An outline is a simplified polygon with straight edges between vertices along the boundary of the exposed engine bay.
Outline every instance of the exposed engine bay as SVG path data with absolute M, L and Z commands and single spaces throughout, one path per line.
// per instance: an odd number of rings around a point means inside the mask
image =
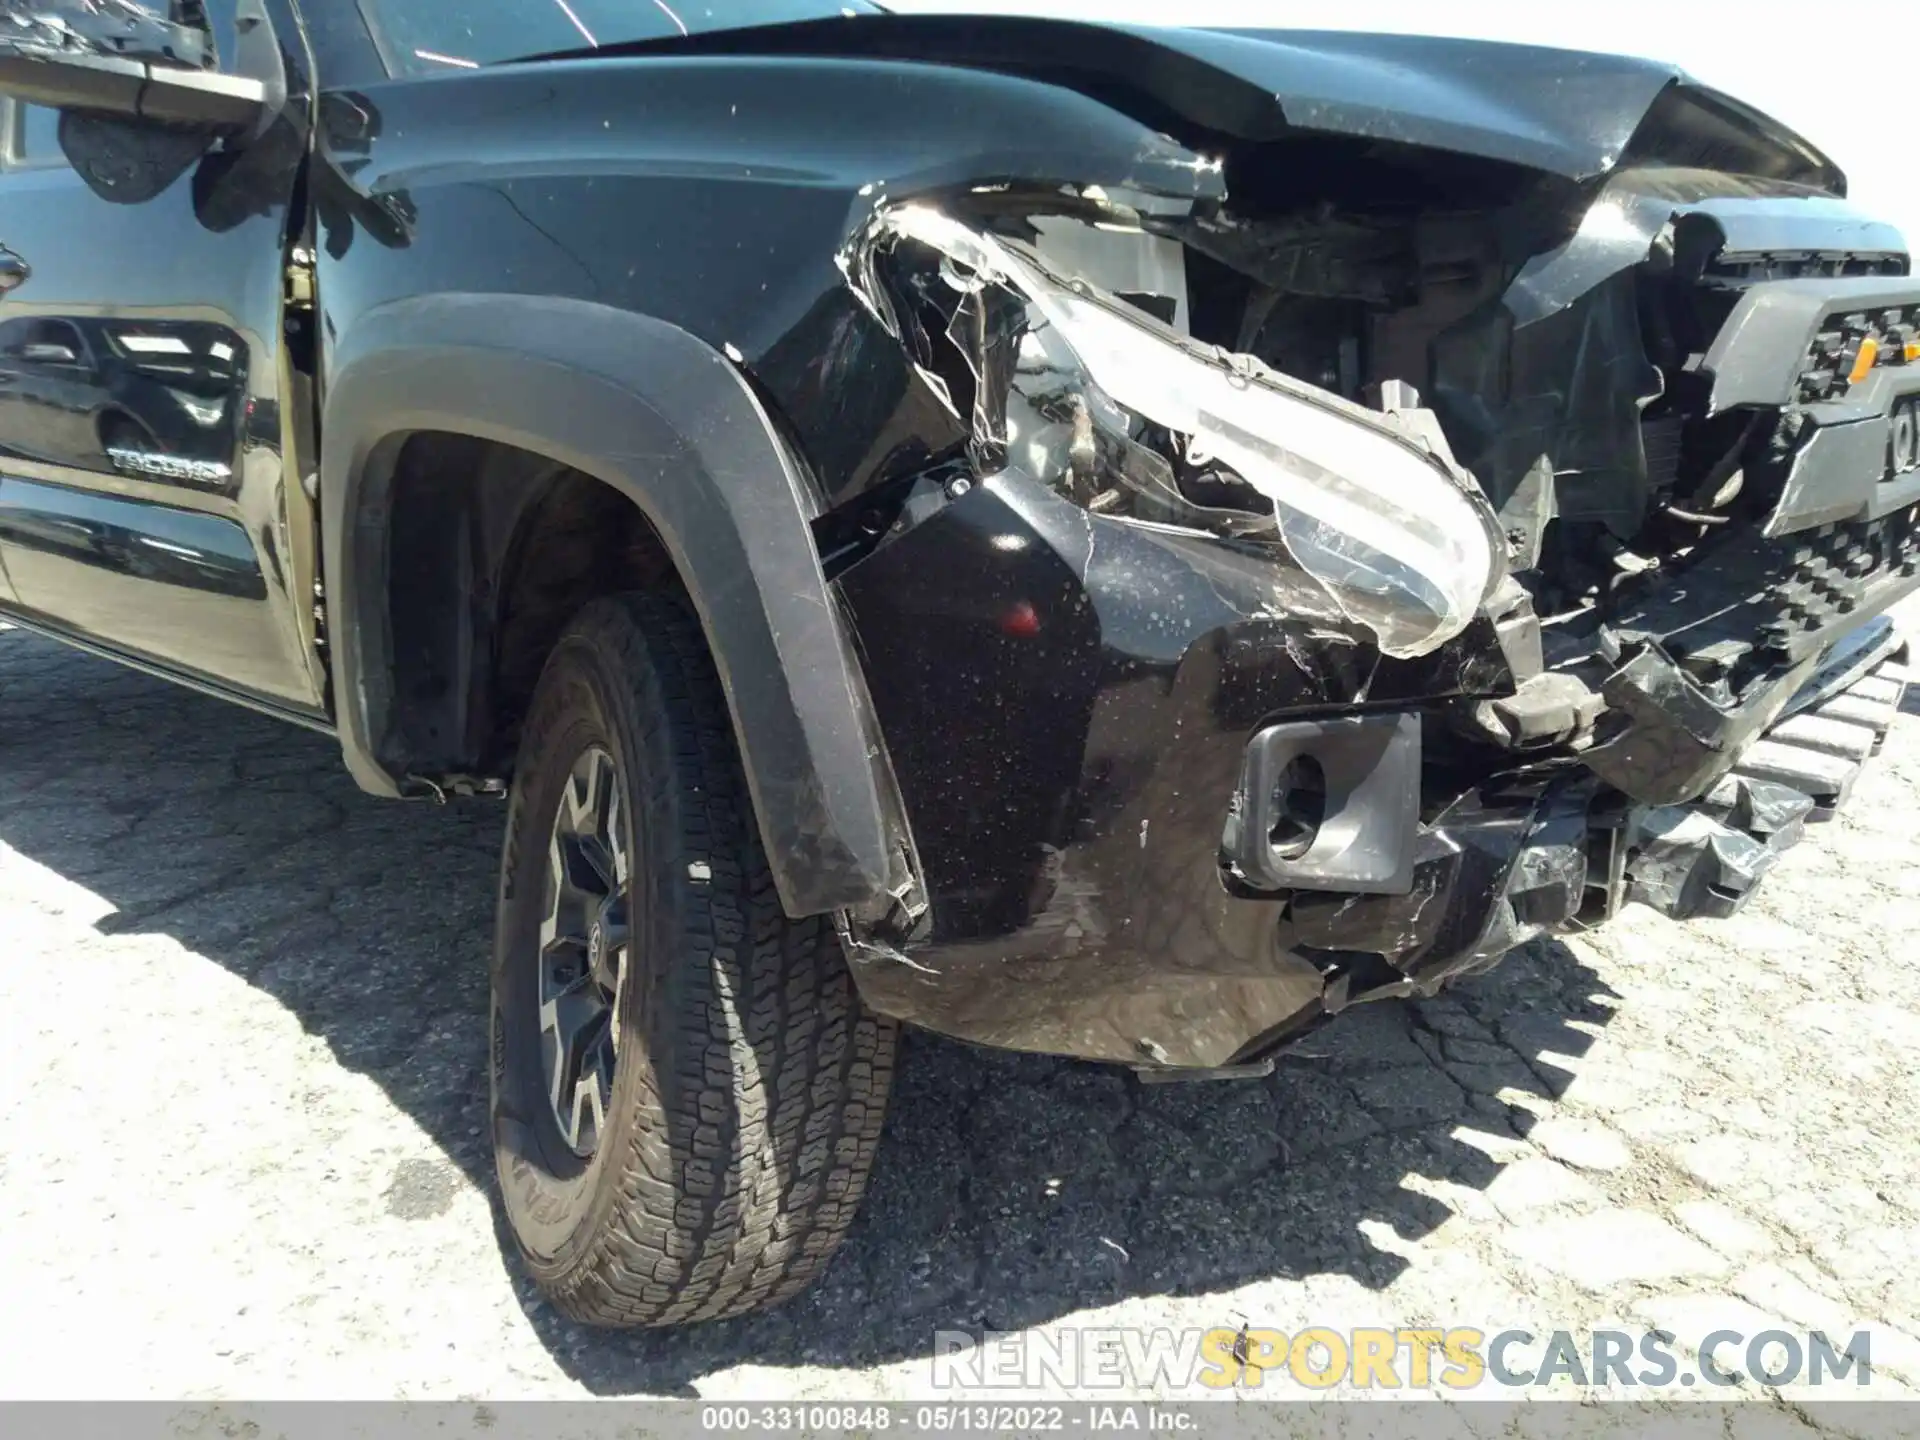
M 1220 375 L 1212 405 L 1261 387 L 1305 402 L 1266 419 L 1297 434 L 1316 408 L 1356 426 L 1406 435 L 1434 473 L 1478 489 L 1494 513 L 1499 566 L 1522 581 L 1549 636 L 1581 634 L 1581 622 L 1624 614 L 1743 522 L 1762 523 L 1780 502 L 1801 420 L 1775 407 L 1715 408 L 1702 363 L 1741 295 L 1758 280 L 1906 275 L 1908 262 L 1897 232 L 1859 223 L 1866 249 L 1776 249 L 1780 234 L 1742 234 L 1743 208 L 1770 197 L 1800 207 L 1799 226 L 1844 217 L 1844 204 L 1799 185 L 1664 168 L 1620 172 L 1597 198 L 1543 213 L 1538 184 L 1508 206 L 1456 213 L 1406 204 L 1366 213 L 1319 199 L 1296 215 L 1168 214 L 1149 196 L 988 192 L 958 198 L 977 228 L 924 203 L 886 213 L 859 251 L 868 264 L 884 252 L 894 263 L 860 277 L 862 294 L 877 296 L 936 391 L 971 427 L 973 459 L 991 473 L 1017 448 L 1033 469 L 1060 471 L 1092 510 L 1253 543 L 1277 541 L 1353 615 L 1370 621 L 1386 653 L 1417 653 L 1454 636 L 1495 585 L 1470 522 L 1427 535 L 1423 574 L 1388 576 L 1397 557 L 1322 554 L 1296 488 L 1268 481 L 1247 433 L 1168 384 L 1170 348 L 1127 356 L 1121 310 Z M 1920 360 L 1920 311 L 1889 313 L 1865 366 Z M 1844 388 L 1861 361 L 1860 337 L 1822 334 L 1833 353 L 1812 357 L 1804 385 Z M 1394 634 L 1384 611 L 1367 615 L 1366 582 L 1437 610 L 1423 633 Z M 1910 403 L 1896 410 L 1886 459 L 1890 476 L 1916 468 L 1916 416 Z M 1399 490 L 1369 475 L 1389 513 L 1450 503 L 1444 488 Z M 1723 646 L 1693 668 L 1736 689 L 1741 669 Z M 1045 351 L 1064 330 L 1070 384 L 1048 384 L 1064 365 Z M 1392 464 L 1385 449 L 1345 457 L 1358 470 Z M 1339 569 L 1358 564 L 1367 576 L 1343 588 Z M 1105 399 L 1104 414 L 1088 407 L 1089 381 Z

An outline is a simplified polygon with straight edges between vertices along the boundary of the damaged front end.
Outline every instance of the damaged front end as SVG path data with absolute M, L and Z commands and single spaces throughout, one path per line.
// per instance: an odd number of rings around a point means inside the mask
M 842 918 L 863 995 L 879 1011 L 981 1042 L 1196 1072 L 1254 1065 L 1346 1003 L 1431 990 L 1541 934 L 1590 926 L 1635 900 L 1677 917 L 1730 915 L 1808 821 L 1829 818 L 1888 729 L 1902 694 L 1904 646 L 1880 613 L 1920 577 L 1920 297 L 1899 238 L 1806 181 L 1637 164 L 1588 185 L 1483 161 L 1413 202 L 1367 160 L 1329 195 L 1256 181 L 1242 200 L 1002 181 L 871 205 L 839 260 L 861 335 L 820 362 L 831 383 L 888 389 L 888 415 L 815 526 L 825 566 L 849 611 L 912 831 L 922 887 L 887 913 Z
M 1274 371 L 1250 356 L 1197 346 L 1150 311 L 1052 268 L 1038 241 L 974 228 L 926 204 L 883 210 L 857 248 L 857 288 L 909 351 L 928 384 L 969 426 L 968 463 L 981 478 L 1015 473 L 1073 500 L 1091 515 L 1236 543 L 1252 554 L 1276 550 L 1391 656 L 1423 654 L 1461 633 L 1500 576 L 1493 514 L 1428 415 L 1372 412 Z M 1172 270 L 1162 270 L 1152 299 L 1178 313 L 1182 287 Z M 1148 256 L 1160 248 L 1141 232 Z

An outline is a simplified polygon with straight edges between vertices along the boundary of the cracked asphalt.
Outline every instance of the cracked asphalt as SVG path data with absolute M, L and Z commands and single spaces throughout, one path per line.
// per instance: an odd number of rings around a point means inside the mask
M 360 795 L 330 742 L 11 630 L 0 634 L 0 1398 L 519 1397 L 591 1394 L 830 1399 L 926 1396 L 936 1328 L 1445 1325 L 1586 1332 L 1595 1327 L 1872 1330 L 1876 1396 L 1920 1387 L 1919 983 L 1910 931 L 1920 903 L 1920 718 L 1903 717 L 1849 811 L 1789 855 L 1750 908 L 1731 922 L 1677 925 L 1639 909 L 1594 936 L 1536 945 L 1436 1002 L 1363 1007 L 1315 1037 L 1265 1082 L 1147 1087 L 1110 1070 L 908 1037 L 880 1162 L 862 1219 L 824 1284 L 779 1313 L 680 1334 L 604 1335 L 571 1328 L 537 1300 L 497 1233 L 483 1124 L 485 971 L 499 807 L 400 805 Z M 1800 1427 L 1799 1395 L 1746 1388 L 1777 1428 Z

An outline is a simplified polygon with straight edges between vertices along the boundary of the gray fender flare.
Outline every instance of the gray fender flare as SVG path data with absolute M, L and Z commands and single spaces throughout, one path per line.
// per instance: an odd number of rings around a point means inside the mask
M 819 511 L 812 490 L 750 387 L 727 359 L 684 330 L 648 316 L 581 301 L 495 294 L 447 294 L 392 302 L 369 311 L 345 330 L 330 358 L 320 494 L 337 726 L 347 764 L 362 787 L 397 795 L 405 778 L 387 773 L 377 757 L 390 705 L 392 667 L 386 621 L 388 526 L 394 461 L 410 433 L 446 430 L 520 447 L 598 478 L 631 498 L 660 534 L 702 621 L 726 695 L 761 835 L 784 908 L 794 917 L 865 907 L 901 890 L 907 862 L 897 793 L 842 613 L 824 578 L 808 521 Z

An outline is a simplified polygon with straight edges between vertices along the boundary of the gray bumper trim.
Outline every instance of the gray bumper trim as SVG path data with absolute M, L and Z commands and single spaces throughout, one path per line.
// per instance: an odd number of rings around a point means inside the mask
M 1904 665 L 1905 645 L 1895 637 L 1893 647 L 1873 650 L 1872 668 L 1849 679 L 1844 671 L 1831 671 L 1845 686 L 1815 691 L 1810 706 L 1779 722 L 1745 750 L 1732 773 L 1722 778 L 1702 800 L 1686 805 L 1654 807 L 1635 812 L 1628 824 L 1627 897 L 1675 918 L 1724 917 L 1741 910 L 1780 855 L 1802 838 L 1805 824 L 1831 820 L 1848 799 L 1869 757 L 1882 746 L 1912 678 Z

